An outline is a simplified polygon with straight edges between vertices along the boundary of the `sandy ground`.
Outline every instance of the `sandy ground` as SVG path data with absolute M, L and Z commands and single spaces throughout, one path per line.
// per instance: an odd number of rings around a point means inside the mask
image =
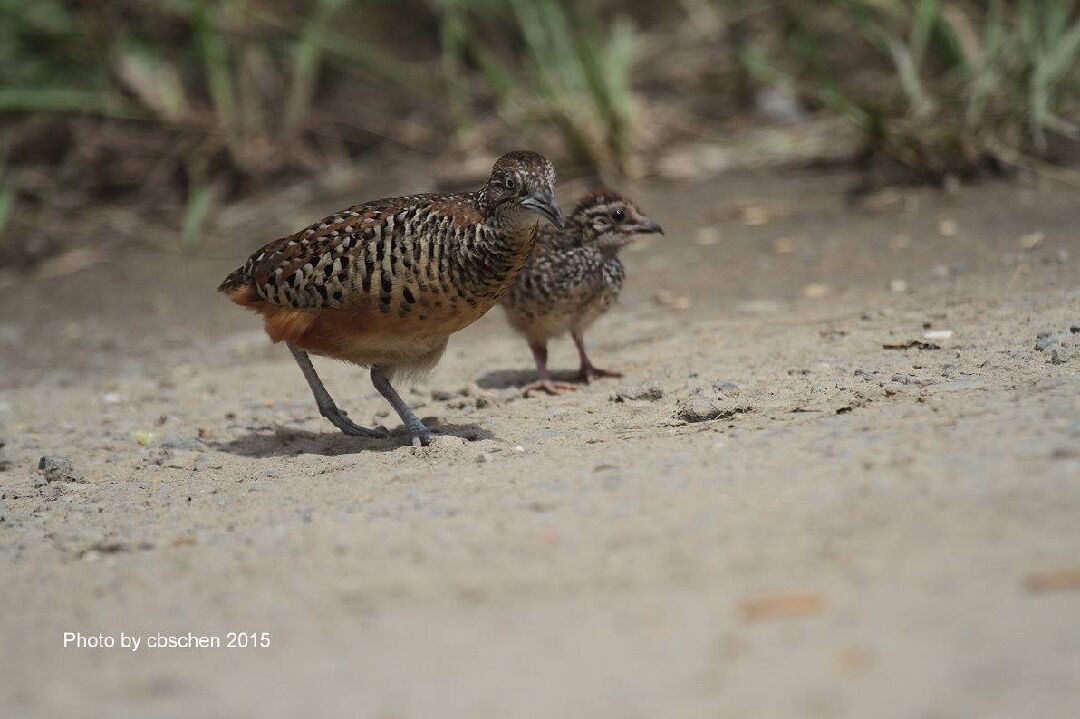
M 212 242 L 198 258 L 131 250 L 76 274 L 27 281 L 0 291 L 0 437 L 6 443 L 0 481 L 0 714 L 13 717 L 607 717 L 1074 717 L 1080 694 L 1080 333 L 1080 203 L 1075 191 L 991 183 L 949 196 L 926 190 L 882 193 L 855 209 L 843 203 L 850 176 L 734 174 L 707 185 L 641 186 L 632 194 L 670 233 L 626 254 L 630 281 L 624 302 L 591 335 L 595 362 L 627 373 L 558 398 L 520 398 L 516 386 L 532 378 L 529 354 L 496 312 L 453 339 L 444 363 L 406 396 L 447 435 L 430 448 L 342 437 L 321 419 L 288 352 L 261 339 L 257 321 L 212 293 L 219 278 L 257 245 L 345 202 L 337 197 Z M 317 365 L 340 404 L 361 420 L 397 427 L 361 370 L 323 361 Z M 150 636 L 269 632 L 270 648 L 149 649 Z M 141 637 L 141 649 L 62 647 L 64 631 Z M 66 457 L 74 469 L 50 483 L 34 471 L 42 454 Z M 945 329 L 938 349 L 884 349 Z M 576 358 L 568 340 L 552 346 L 552 365 L 570 371 Z M 372 186 L 356 197 L 413 188 Z

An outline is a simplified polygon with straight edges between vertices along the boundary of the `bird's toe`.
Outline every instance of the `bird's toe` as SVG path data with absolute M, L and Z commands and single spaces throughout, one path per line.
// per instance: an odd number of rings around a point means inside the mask
M 410 428 L 411 442 L 414 447 L 429 446 L 436 436 L 436 434 L 423 425 L 415 428 Z
M 549 380 L 540 380 L 526 385 L 523 389 L 523 396 L 528 397 L 535 392 L 542 392 L 552 396 L 557 396 L 566 392 L 576 391 L 578 388 L 572 384 L 564 382 L 560 382 Z
M 621 378 L 624 376 L 622 372 L 600 368 L 592 367 L 580 369 L 577 377 L 582 381 L 589 383 L 592 379 L 599 378 Z

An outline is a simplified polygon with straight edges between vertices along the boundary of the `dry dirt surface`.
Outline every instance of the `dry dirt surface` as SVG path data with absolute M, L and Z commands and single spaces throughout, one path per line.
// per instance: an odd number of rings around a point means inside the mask
M 532 378 L 530 354 L 496 312 L 454 338 L 443 364 L 404 395 L 445 434 L 431 448 L 412 448 L 400 432 L 383 441 L 346 438 L 321 419 L 289 353 L 261 338 L 256 320 L 213 293 L 218 280 L 256 246 L 354 199 L 418 189 L 383 182 L 208 242 L 198 257 L 162 254 L 138 246 L 75 273 L 51 272 L 0 290 L 0 714 L 10 717 L 352 717 L 405 718 L 1024 717 L 1075 717 L 1080 688 L 1080 199 L 1071 189 L 990 183 L 949 195 L 929 190 L 884 191 L 852 207 L 844 201 L 845 174 L 740 174 L 709 183 L 626 188 L 670 233 L 629 251 L 625 301 L 590 335 L 595 363 L 627 373 L 560 397 L 521 398 L 517 387 Z M 360 369 L 316 360 L 333 395 L 359 421 L 400 427 Z M 256 633 L 248 647 L 152 648 L 158 637 L 228 637 L 229 632 Z M 140 648 L 64 646 L 64 632 L 140 639 Z M 566 339 L 552 346 L 552 365 L 569 373 L 576 363 Z

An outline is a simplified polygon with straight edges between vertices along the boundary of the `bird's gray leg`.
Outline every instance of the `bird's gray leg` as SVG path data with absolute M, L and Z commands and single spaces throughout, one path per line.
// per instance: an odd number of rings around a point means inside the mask
M 434 435 L 420 420 L 401 398 L 379 366 L 371 366 L 371 379 L 374 386 L 391 405 L 398 414 L 411 437 L 413 446 L 429 445 Z
M 346 413 L 336 405 L 318 376 L 307 353 L 291 343 L 286 342 L 287 346 L 294 357 L 311 389 L 321 415 L 327 419 L 336 427 L 348 435 L 375 438 L 386 437 L 385 430 L 368 429 L 357 425 L 348 418 Z
M 574 342 L 579 354 L 580 361 L 579 378 L 583 381 L 588 382 L 594 377 L 605 377 L 620 378 L 624 375 L 620 372 L 598 368 L 593 366 L 587 355 L 584 344 L 583 333 L 579 331 L 573 331 L 572 335 Z
M 551 380 L 547 368 L 547 349 L 546 344 L 538 343 L 530 343 L 530 348 L 533 354 L 537 369 L 538 379 L 523 388 L 523 392 L 526 397 L 533 391 L 542 391 L 550 395 L 557 395 L 567 391 L 576 391 L 576 387 L 568 383 Z

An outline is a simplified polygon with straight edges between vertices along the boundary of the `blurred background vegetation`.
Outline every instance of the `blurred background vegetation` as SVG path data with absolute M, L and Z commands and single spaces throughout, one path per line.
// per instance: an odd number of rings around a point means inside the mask
M 562 171 L 606 177 L 695 177 L 743 162 L 849 161 L 869 172 L 887 166 L 891 181 L 941 182 L 1025 169 L 1067 173 L 1080 145 L 1080 0 L 681 0 L 664 3 L 624 0 L 0 0 L 0 255 L 7 264 L 33 264 L 76 235 L 76 229 L 151 240 L 175 252 L 198 248 L 209 224 L 231 206 L 286 184 L 325 178 L 389 158 L 414 155 L 441 169 L 420 188 L 473 182 L 485 174 L 491 158 L 512 147 L 529 146 L 553 156 Z

